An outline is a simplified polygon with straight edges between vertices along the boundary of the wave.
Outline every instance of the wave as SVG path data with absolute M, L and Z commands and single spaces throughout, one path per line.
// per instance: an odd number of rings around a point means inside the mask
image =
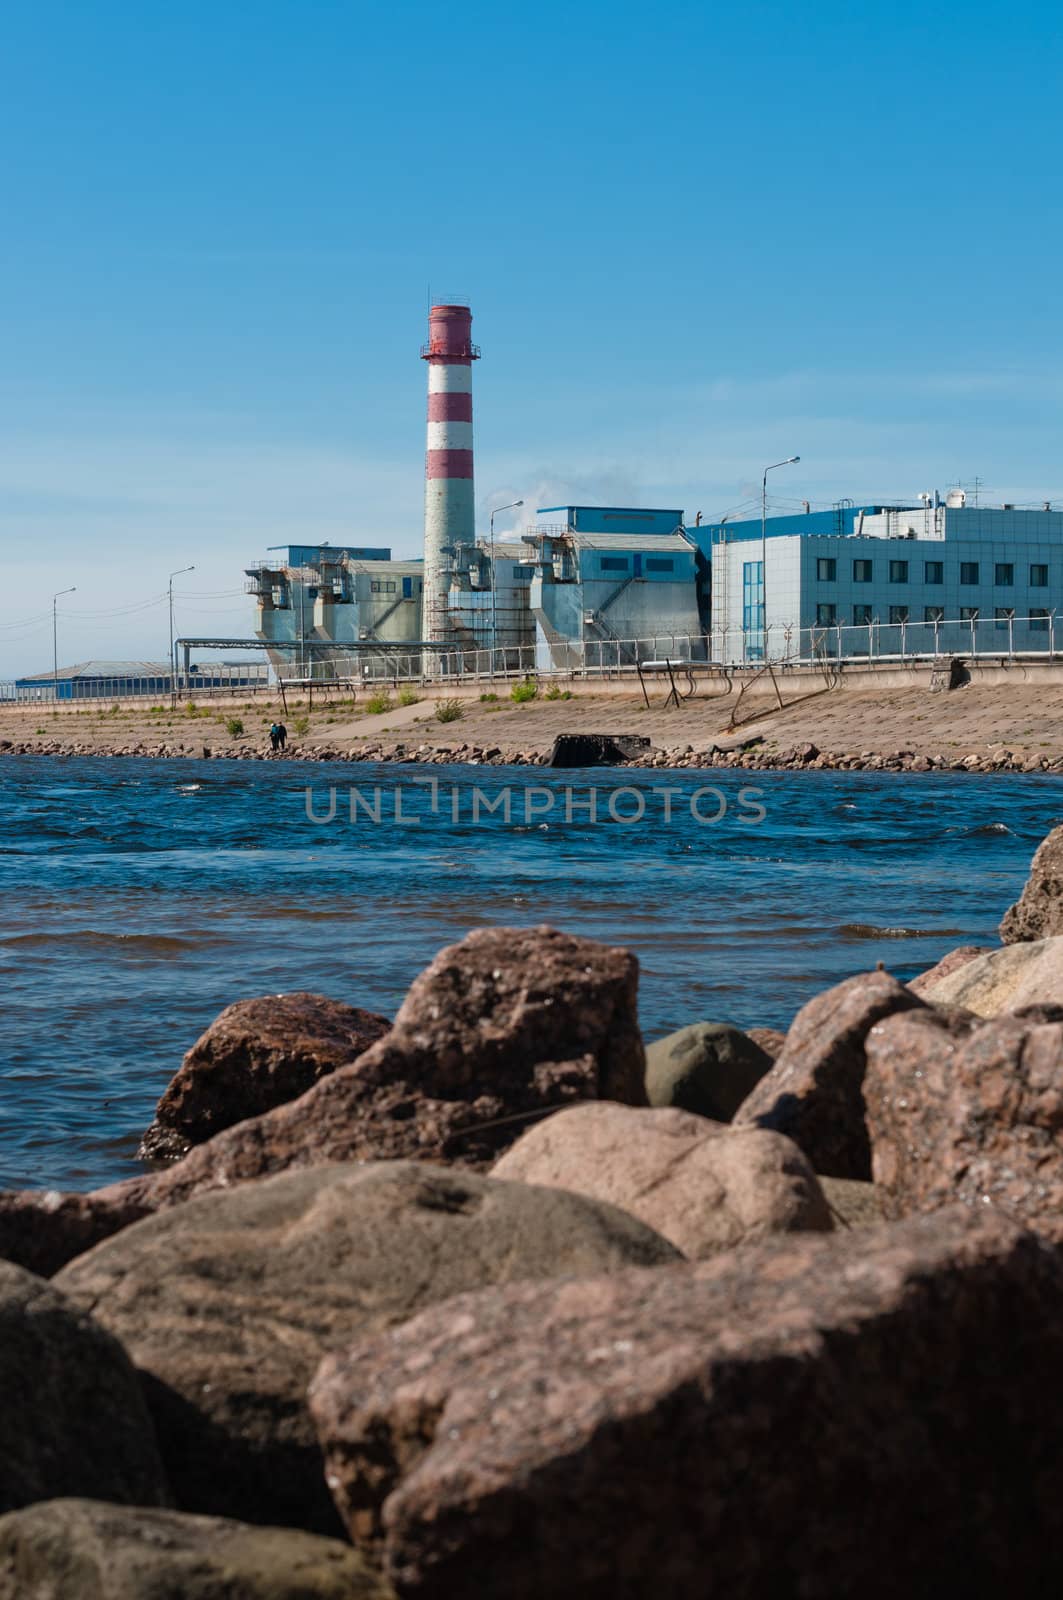
M 894 926 L 859 923 L 848 923 L 840 926 L 836 931 L 843 937 L 849 939 L 897 939 L 935 937 L 962 937 L 962 930 L 947 928 L 915 928 L 898 925 Z
M 188 951 L 200 951 L 208 944 L 217 943 L 216 939 L 203 935 L 187 936 L 140 934 L 113 934 L 91 929 L 63 932 L 36 932 L 0 937 L 0 946 L 7 948 L 17 946 L 22 948 L 66 946 L 70 945 L 135 954 L 175 955 Z
M 963 830 L 966 836 L 972 837 L 983 836 L 989 836 L 1012 835 L 1014 831 L 1002 822 L 994 822 L 980 825 Z

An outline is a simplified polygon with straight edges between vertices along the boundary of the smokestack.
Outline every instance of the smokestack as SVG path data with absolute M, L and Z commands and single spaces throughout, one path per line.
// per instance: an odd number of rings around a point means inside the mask
M 429 340 L 420 353 L 428 363 L 428 390 L 422 635 L 427 641 L 444 642 L 449 636 L 447 597 L 451 572 L 466 566 L 459 546 L 474 547 L 475 541 L 472 421 L 471 364 L 481 353 L 471 341 L 471 310 L 463 303 L 433 304 L 429 317 Z

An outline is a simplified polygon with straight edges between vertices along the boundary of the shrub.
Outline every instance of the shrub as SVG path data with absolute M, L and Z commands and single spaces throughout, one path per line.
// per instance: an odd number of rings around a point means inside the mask
M 538 685 L 534 680 L 527 678 L 521 682 L 514 684 L 510 691 L 511 699 L 518 704 L 526 703 L 535 699 L 538 694 Z
M 234 739 L 240 737 L 244 732 L 244 724 L 241 718 L 235 716 L 231 716 L 225 719 L 225 727 L 230 737 Z
M 400 706 L 409 706 L 418 703 L 420 698 L 414 690 L 409 687 L 405 687 L 398 693 L 398 702 Z
M 298 716 L 293 719 L 293 729 L 297 735 L 305 735 L 309 729 L 310 725 L 310 720 L 308 715 L 303 714 Z
M 481 693 L 479 697 L 480 703 L 490 703 L 497 702 L 498 698 L 498 694 L 491 692 Z
M 463 719 L 464 714 L 464 705 L 460 699 L 444 699 L 437 703 L 435 709 L 435 718 L 442 723 L 448 723 Z
M 373 715 L 389 712 L 392 708 L 389 696 L 385 693 L 379 693 L 372 696 L 366 701 L 365 709 L 368 714 Z
M 543 695 L 543 699 L 549 701 L 568 700 L 572 698 L 572 692 L 568 690 L 562 690 L 555 684 L 550 687 Z

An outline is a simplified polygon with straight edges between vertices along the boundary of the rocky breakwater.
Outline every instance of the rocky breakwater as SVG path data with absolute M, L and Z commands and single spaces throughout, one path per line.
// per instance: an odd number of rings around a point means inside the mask
M 415 981 L 392 1026 L 346 1063 L 352 1018 L 300 996 L 289 1076 L 282 1041 L 243 1012 L 240 1050 L 226 1054 L 233 1018 L 219 1019 L 207 1075 L 233 1073 L 226 1115 L 290 1086 L 298 1097 L 226 1127 L 164 1169 L 91 1197 L 1 1197 L 4 1250 L 66 1260 L 50 1285 L 14 1264 L 0 1269 L 0 1366 L 12 1399 L 0 1488 L 0 1600 L 196 1600 L 232 1592 L 243 1599 L 536 1600 L 685 1600 L 1053 1591 L 1063 1576 L 1063 1463 L 1056 1375 L 1063 1349 L 1063 993 L 991 1015 L 939 996 L 1004 951 L 948 962 L 910 988 L 881 971 L 858 974 L 809 1002 L 768 1052 L 727 1026 L 697 1024 L 646 1064 L 636 1013 L 636 964 L 628 953 L 544 929 L 483 931 L 448 949 Z M 95 1242 L 71 1225 L 78 1207 L 111 1235 Z M 712 1119 L 676 1102 L 694 1096 L 716 1109 Z M 318 1078 L 299 1095 L 297 1064 Z
M 655 746 L 641 753 L 624 753 L 635 749 L 638 739 L 620 735 L 613 740 L 613 765 L 631 768 L 910 772 L 1063 774 L 1063 755 L 1019 753 L 1002 747 L 964 753 L 929 753 L 917 748 L 844 750 L 824 750 L 810 741 L 786 747 L 759 736 L 744 740 L 739 735 L 698 749 L 688 742 Z M 368 741 L 357 746 L 322 743 L 288 745 L 282 757 L 243 741 L 217 739 L 164 743 L 143 740 L 100 742 L 46 738 L 0 741 L 0 755 L 101 756 L 124 758 L 319 761 L 362 764 L 533 766 L 553 765 L 548 734 L 537 743 L 505 744 L 471 741 L 443 745 L 426 741 Z

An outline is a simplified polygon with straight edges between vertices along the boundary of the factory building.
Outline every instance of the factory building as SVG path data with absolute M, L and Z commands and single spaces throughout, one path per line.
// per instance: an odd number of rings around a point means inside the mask
M 350 647 L 375 642 L 394 644 L 420 640 L 423 566 L 420 560 L 392 560 L 390 548 L 323 544 L 273 547 L 268 559 L 247 568 L 247 589 L 257 600 L 256 634 L 270 645 L 273 664 L 285 675 L 309 676 L 311 664 L 319 675 L 334 676 L 328 665 L 330 652 L 320 647 L 335 643 L 337 659 L 346 660 Z
M 535 623 L 536 663 L 541 670 L 562 669 L 589 662 L 627 664 L 662 653 L 685 658 L 704 654 L 698 602 L 699 551 L 682 527 L 682 511 L 633 508 L 560 506 L 539 509 L 540 522 L 526 532 L 522 541 L 534 556 L 529 605 Z
M 769 659 L 819 654 L 832 656 L 982 653 L 1047 650 L 1054 633 L 1053 615 L 1063 593 L 1063 511 L 969 506 L 961 490 L 941 501 L 928 493 L 917 507 L 867 508 L 855 515 L 851 532 L 790 532 L 788 518 L 769 519 L 764 551 L 760 546 L 760 521 L 722 530 L 712 544 L 711 654 L 714 660 L 755 663 L 764 660 L 766 611 Z
M 248 569 L 248 588 L 258 602 L 258 631 L 279 671 L 326 677 L 399 672 L 429 677 L 471 670 L 554 670 L 624 666 L 659 657 L 739 664 L 820 656 L 993 653 L 1054 648 L 1054 606 L 1063 591 L 1063 511 L 968 506 L 964 492 L 924 494 L 908 505 L 837 503 L 829 509 L 740 521 L 721 520 L 687 527 L 681 509 L 570 505 L 540 507 L 534 527 L 487 544 L 476 537 L 471 373 L 481 351 L 473 342 L 469 302 L 453 295 L 430 306 L 428 341 L 420 348 L 428 375 L 423 560 L 395 561 L 387 547 L 294 544 L 271 551 L 267 560 Z

